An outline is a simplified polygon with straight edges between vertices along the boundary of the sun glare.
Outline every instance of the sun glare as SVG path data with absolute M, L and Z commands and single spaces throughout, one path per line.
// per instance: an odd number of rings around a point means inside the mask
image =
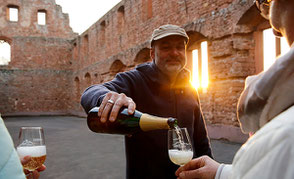
M 193 68 L 191 69 L 193 69 L 192 74 L 192 86 L 197 89 L 200 87 L 199 78 L 199 70 L 198 72 L 199 67 L 198 54 L 198 50 L 193 50 L 192 53 L 193 58 L 191 59 L 193 59 L 192 64 Z
M 209 83 L 208 70 L 208 55 L 207 46 L 207 42 L 205 41 L 206 42 L 202 42 L 201 45 L 202 62 L 201 65 L 202 63 L 202 68 L 201 73 L 202 71 L 201 78 L 201 87 L 206 89 L 207 88 Z
M 196 49 L 192 51 L 192 60 L 193 58 L 192 65 L 192 80 L 191 82 L 193 87 L 197 89 L 200 88 L 205 89 L 207 88 L 209 83 L 208 70 L 208 57 L 207 42 L 205 41 L 206 42 L 202 42 L 200 46 L 201 47 L 200 49 Z M 201 52 L 200 54 L 199 56 L 199 51 Z M 200 63 L 201 65 L 201 66 L 199 65 Z

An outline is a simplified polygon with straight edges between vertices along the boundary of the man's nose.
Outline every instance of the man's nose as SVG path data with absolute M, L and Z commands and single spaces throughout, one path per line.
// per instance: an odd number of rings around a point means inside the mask
M 176 48 L 172 48 L 171 53 L 172 55 L 177 56 L 180 54 L 179 50 Z

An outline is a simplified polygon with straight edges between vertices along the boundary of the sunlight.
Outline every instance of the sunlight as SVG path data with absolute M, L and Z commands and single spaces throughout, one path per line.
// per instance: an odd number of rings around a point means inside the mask
M 10 45 L 6 42 L 4 40 L 0 40 L 0 65 L 8 65 L 8 64 L 10 61 Z
M 275 37 L 272 32 L 272 29 L 268 29 L 263 31 L 263 35 L 264 49 L 263 47 L 264 60 L 263 58 L 264 64 L 263 69 L 266 70 L 273 64 L 276 58 L 276 52 Z
M 199 77 L 199 70 L 198 72 L 199 67 L 198 54 L 198 50 L 196 49 L 197 50 L 193 50 L 192 53 L 192 60 L 193 58 L 192 65 L 192 82 L 191 82 L 193 87 L 197 89 L 200 87 L 199 80 L 200 80 Z
M 11 8 L 13 7 L 9 8 L 9 20 L 12 21 L 17 22 L 18 20 L 18 9 L 16 8 Z
M 38 24 L 41 25 L 46 25 L 46 12 L 38 12 Z
M 200 88 L 205 89 L 207 88 L 209 83 L 208 70 L 208 53 L 207 42 L 205 41 L 200 44 L 200 49 L 196 49 L 192 51 L 192 60 L 193 58 L 192 65 L 192 79 L 191 83 L 193 87 L 197 89 Z M 199 56 L 199 51 L 201 52 L 200 54 Z M 201 64 L 201 66 L 198 65 Z M 200 74 L 201 71 L 201 76 Z
M 201 87 L 203 88 L 207 88 L 209 83 L 208 72 L 208 56 L 207 43 L 206 41 L 201 43 L 201 51 L 202 57 L 201 62 L 202 60 L 202 66 L 201 73 L 202 71 L 201 78 Z
M 280 47 L 279 52 L 280 50 L 281 54 L 277 54 L 276 43 L 276 38 L 272 31 L 272 29 L 267 29 L 263 31 L 264 46 L 263 50 L 264 58 L 263 60 L 264 64 L 264 70 L 267 70 L 275 61 L 277 56 L 282 55 L 283 55 L 289 51 L 290 49 L 290 48 L 285 38 L 280 38 Z

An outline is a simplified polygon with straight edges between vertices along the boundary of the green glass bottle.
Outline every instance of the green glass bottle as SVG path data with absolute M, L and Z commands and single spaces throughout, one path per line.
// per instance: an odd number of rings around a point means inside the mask
M 94 107 L 89 111 L 87 119 L 87 123 L 90 130 L 94 132 L 100 133 L 119 134 L 127 135 L 135 133 L 141 131 L 146 131 L 163 129 L 167 129 L 174 128 L 177 124 L 177 119 L 173 118 L 167 118 L 159 117 L 139 112 L 141 111 L 135 110 L 135 112 L 131 115 L 129 115 L 128 112 L 127 108 L 122 108 L 119 113 L 116 120 L 114 122 L 106 121 L 105 123 L 101 123 L 100 121 L 100 117 L 98 117 L 98 115 L 99 107 Z

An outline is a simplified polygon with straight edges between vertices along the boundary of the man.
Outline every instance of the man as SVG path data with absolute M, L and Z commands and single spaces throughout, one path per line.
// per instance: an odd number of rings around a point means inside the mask
M 95 85 L 88 88 L 82 96 L 81 103 L 87 113 L 92 108 L 100 105 L 99 114 L 101 122 L 114 121 L 121 107 L 126 106 L 131 115 L 135 109 L 143 112 L 162 117 L 174 117 L 178 119 L 178 125 L 181 127 L 186 127 L 192 139 L 194 153 L 194 157 L 205 155 L 212 156 L 210 145 L 200 107 L 197 91 L 191 87 L 189 72 L 184 68 L 186 64 L 186 46 L 188 41 L 188 37 L 184 29 L 174 25 L 164 25 L 153 31 L 151 39 L 151 47 L 150 54 L 153 62 L 139 65 L 133 70 L 127 72 L 119 73 L 112 81 L 99 85 Z M 127 178 L 142 179 L 146 178 L 150 179 L 157 178 L 175 178 L 175 172 L 178 167 L 169 161 L 167 145 L 167 131 L 163 130 L 158 131 L 140 132 L 132 135 L 131 137 L 125 137 L 125 143 L 127 163 Z
M 242 130 L 245 132 L 256 132 L 240 149 L 235 156 L 232 165 L 226 165 L 218 163 L 206 156 L 194 160 L 177 170 L 176 175 L 183 179 L 198 178 L 209 179 L 213 178 L 220 179 L 233 178 L 231 179 L 244 178 L 260 178 L 265 179 L 269 178 L 290 179 L 294 179 L 294 167 L 293 165 L 294 157 L 294 95 L 293 91 L 294 85 L 294 20 L 294 0 L 257 0 L 256 5 L 261 11 L 263 17 L 269 18 L 272 27 L 275 35 L 284 36 L 291 47 L 289 52 L 277 59 L 275 63 L 266 71 L 255 76 L 250 77 L 246 79 L 246 86 L 239 100 L 238 109 L 238 115 Z

